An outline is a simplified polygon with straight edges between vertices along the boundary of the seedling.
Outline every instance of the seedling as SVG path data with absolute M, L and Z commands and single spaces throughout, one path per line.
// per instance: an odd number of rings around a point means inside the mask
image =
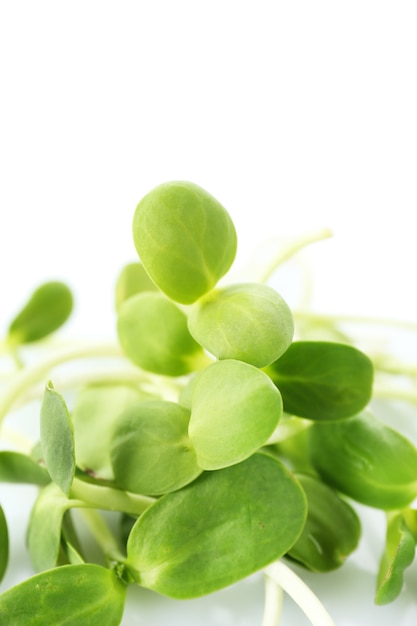
M 375 379 L 387 363 L 364 354 L 331 317 L 317 320 L 306 311 L 294 315 L 284 298 L 265 282 L 285 259 L 327 232 L 297 240 L 292 247 L 279 249 L 270 263 L 259 271 L 259 280 L 233 281 L 231 270 L 238 242 L 233 222 L 224 207 L 203 189 L 189 182 L 170 182 L 153 189 L 139 202 L 133 218 L 133 239 L 140 258 L 123 267 L 115 286 L 116 344 L 55 348 L 52 335 L 67 321 L 74 301 L 66 284 L 51 281 L 39 287 L 11 322 L 3 344 L 2 359 L 9 359 L 10 375 L 3 383 L 0 401 L 0 421 L 36 396 L 41 384 L 40 441 L 7 449 L 6 436 L 0 456 L 0 481 L 38 485 L 39 493 L 28 521 L 27 544 L 35 575 L 0 595 L 0 622 L 14 626 L 64 624 L 117 626 L 122 620 L 127 586 L 139 585 L 171 598 L 188 599 L 211 593 L 263 569 L 266 575 L 266 599 L 263 626 L 278 626 L 284 588 L 301 607 L 315 626 L 330 626 L 334 623 L 320 602 L 285 563 L 295 562 L 313 572 L 327 572 L 342 566 L 358 545 L 362 529 L 354 501 L 387 511 L 387 543 L 381 547 L 381 565 L 376 577 L 376 603 L 392 602 L 401 591 L 403 572 L 413 560 L 417 535 L 417 513 L 412 504 L 417 495 L 417 449 L 408 438 L 379 421 L 370 408 Z M 6 515 L 0 507 L 0 578 L 5 574 L 10 557 Z M 87 527 L 100 556 L 91 557 L 80 532 L 80 523 Z M 78 370 L 54 383 L 61 364 L 78 361 Z M 111 527 L 102 513 L 107 510 L 119 513 L 119 528 Z M 322 329 L 331 340 L 308 340 L 312 327 Z M 40 359 L 24 365 L 27 349 Z M 84 371 L 81 361 L 91 358 L 95 364 Z M 97 370 L 100 359 L 114 365 Z

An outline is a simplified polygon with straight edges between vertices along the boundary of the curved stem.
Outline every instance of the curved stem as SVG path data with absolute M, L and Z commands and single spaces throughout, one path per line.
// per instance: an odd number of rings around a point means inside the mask
M 417 391 L 412 389 L 407 389 L 399 387 L 384 385 L 385 386 L 374 385 L 373 392 L 373 396 L 379 398 L 397 400 L 402 400 L 408 402 L 417 403 Z
M 331 230 L 327 228 L 320 229 L 322 230 L 302 235 L 298 238 L 292 240 L 288 243 L 280 248 L 264 269 L 260 273 L 258 277 L 258 282 L 266 283 L 271 276 L 279 266 L 309 244 L 328 238 L 332 236 Z
M 265 568 L 265 574 L 268 576 L 287 593 L 288 593 L 309 619 L 313 626 L 335 626 L 334 622 L 323 605 L 312 591 L 290 568 L 280 561 L 277 561 Z
M 294 318 L 301 321 L 310 321 L 325 324 L 335 325 L 339 323 L 370 324 L 374 325 L 389 326 L 400 329 L 415 331 L 417 331 L 417 323 L 405 320 L 400 320 L 389 318 L 342 314 L 328 314 L 316 313 L 304 310 L 300 310 L 296 311 L 293 311 Z
M 265 602 L 262 626 L 279 626 L 281 621 L 283 604 L 283 592 L 282 587 L 278 584 L 269 576 L 265 574 Z
M 91 345 L 76 346 L 63 349 L 43 360 L 18 372 L 6 387 L 0 399 L 0 424 L 17 399 L 29 389 L 34 384 L 39 382 L 47 376 L 51 369 L 63 363 L 78 359 L 100 357 L 123 357 L 121 349 L 115 344 L 95 344 Z
M 116 511 L 121 511 L 128 514 L 139 515 L 148 507 L 155 502 L 155 498 L 127 492 L 111 487 L 92 484 L 79 479 L 75 478 L 72 484 L 71 491 L 71 497 L 82 501 L 86 507 L 95 507 L 103 510 Z
M 124 560 L 124 556 L 116 539 L 104 520 L 97 510 L 92 509 L 78 508 L 78 514 L 82 519 L 94 537 L 97 543 L 100 547 L 109 564 L 114 561 L 117 562 Z

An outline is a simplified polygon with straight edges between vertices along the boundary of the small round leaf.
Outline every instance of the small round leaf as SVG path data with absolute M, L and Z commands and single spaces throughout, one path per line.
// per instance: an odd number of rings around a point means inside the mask
M 312 420 L 327 421 L 344 419 L 353 415 L 364 409 L 371 399 L 373 379 L 373 364 L 364 353 L 350 345 L 323 341 L 295 341 L 278 360 L 265 369 L 278 387 L 283 397 L 284 409 L 287 413 Z
M 120 306 L 117 327 L 118 336 L 122 348 L 125 353 L 133 362 L 144 370 L 163 375 L 172 376 L 180 376 L 188 373 L 198 366 L 199 362 L 206 359 L 201 347 L 193 338 L 188 329 L 186 316 L 175 304 L 160 293 L 146 292 L 131 297 Z
M 242 461 L 247 458 L 265 443 L 276 427 L 282 414 L 282 400 L 279 392 L 267 375 L 253 366 L 243 362 L 234 360 L 222 360 L 214 363 L 198 374 L 193 387 L 191 401 L 191 416 L 189 426 L 189 436 L 195 448 L 199 465 L 206 470 L 218 469 Z
M 147 291 L 157 291 L 158 289 L 149 276 L 140 262 L 133 262 L 124 266 L 120 272 L 117 278 L 115 290 L 115 300 L 116 310 L 118 311 L 123 302 L 134 295 Z
M 229 269 L 235 257 L 237 244 L 236 232 L 229 214 L 217 200 L 202 188 L 190 182 L 179 181 L 161 184 L 146 195 L 139 203 L 136 209 L 133 222 L 133 238 L 139 256 L 147 272 L 160 289 L 173 300 L 181 303 L 188 304 L 193 302 L 213 288 L 217 282 Z
M 158 495 L 178 489 L 189 483 L 203 471 L 197 464 L 196 455 L 188 436 L 189 410 L 173 402 L 161 401 L 149 401 L 132 406 L 121 415 L 116 425 L 111 444 L 111 457 L 115 479 L 118 485 L 127 491 L 149 495 Z
M 209 352 L 219 359 L 237 359 L 259 367 L 267 366 L 281 356 L 289 347 L 293 338 L 294 326 L 291 311 L 281 296 L 273 289 L 265 285 L 254 283 L 242 283 L 213 291 L 195 305 L 190 314 L 189 321 L 189 329 L 194 338 Z

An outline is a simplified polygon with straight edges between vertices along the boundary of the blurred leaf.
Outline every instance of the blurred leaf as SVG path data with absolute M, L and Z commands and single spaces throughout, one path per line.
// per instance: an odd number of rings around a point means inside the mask
M 43 284 L 35 290 L 26 304 L 17 316 L 14 318 L 9 327 L 8 336 L 8 342 L 12 345 L 16 345 L 29 343 L 40 340 L 60 328 L 68 320 L 73 308 L 73 297 L 71 292 L 67 285 L 58 281 L 51 281 Z
M 4 512 L 2 507 L 0 505 L 0 582 L 1 582 L 5 574 L 7 568 L 9 556 L 9 540 L 7 522 Z
M 380 563 L 377 585 L 377 590 L 375 598 L 375 603 L 379 605 L 386 604 L 393 601 L 400 593 L 403 585 L 403 572 L 414 560 L 416 541 L 408 527 L 403 517 L 402 513 L 396 513 L 388 516 L 387 524 L 386 541 L 385 550 Z
M 143 266 L 140 262 L 133 262 L 124 266 L 120 272 L 116 282 L 115 293 L 115 297 L 116 311 L 119 311 L 120 307 L 124 301 L 136 294 L 146 291 L 158 291 L 158 288 L 150 278 Z
M 29 456 L 18 452 L 10 451 L 0 451 L 0 482 L 33 484 L 42 486 L 48 484 L 51 480 L 48 473 L 44 467 L 43 467 Z

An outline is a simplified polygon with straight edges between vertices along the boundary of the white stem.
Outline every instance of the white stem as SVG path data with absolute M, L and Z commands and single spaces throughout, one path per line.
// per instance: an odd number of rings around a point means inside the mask
M 275 582 L 269 575 L 265 575 L 265 602 L 262 626 L 279 626 L 281 620 L 283 604 L 283 592 L 282 587 Z
M 311 622 L 313 626 L 335 626 L 334 622 L 323 605 L 312 591 L 290 568 L 280 561 L 277 561 L 265 568 L 265 574 L 268 576 L 287 593 L 295 601 Z

